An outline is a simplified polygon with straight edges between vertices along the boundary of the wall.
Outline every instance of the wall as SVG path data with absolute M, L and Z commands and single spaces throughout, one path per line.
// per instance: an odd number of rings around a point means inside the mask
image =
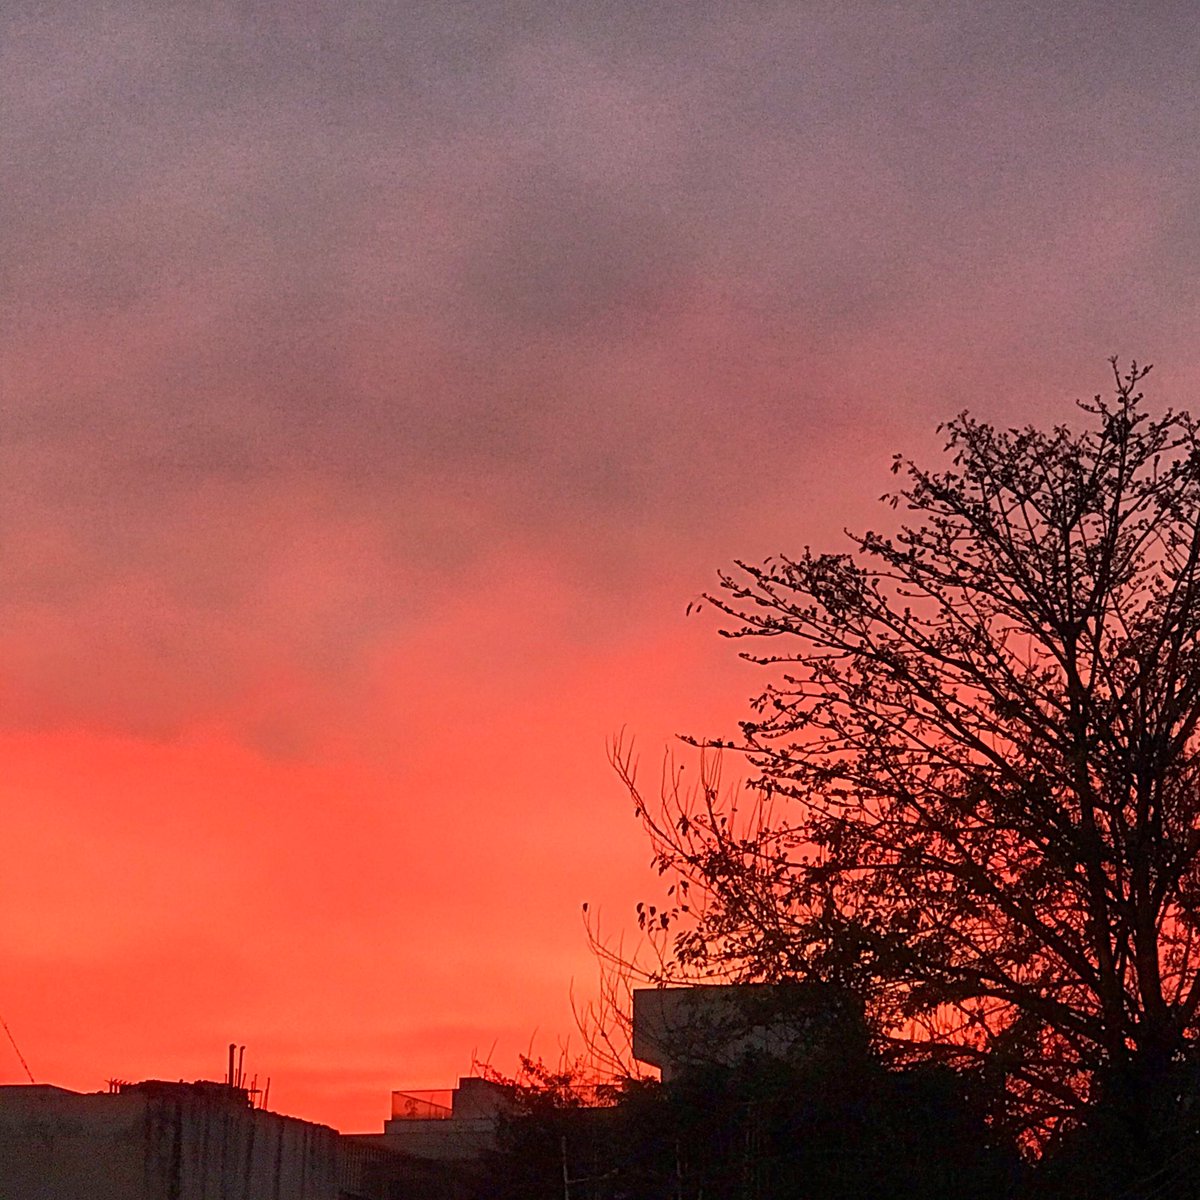
M 7 1200 L 336 1200 L 338 1136 L 333 1129 L 250 1108 L 243 1093 L 219 1084 L 147 1083 L 124 1087 L 119 1094 L 81 1094 L 46 1086 L 0 1086 L 0 1196 Z
M 632 1053 L 638 1061 L 661 1068 L 664 1083 L 689 1066 L 732 1066 L 748 1057 L 798 1058 L 825 1046 L 867 1036 L 860 1003 L 840 988 L 818 983 L 788 983 L 782 984 L 701 985 L 691 987 L 635 989 L 633 993 Z

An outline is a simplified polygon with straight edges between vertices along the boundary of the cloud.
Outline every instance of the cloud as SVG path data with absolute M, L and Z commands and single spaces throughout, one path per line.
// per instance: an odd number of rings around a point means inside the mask
M 231 894 L 254 906 L 245 874 L 316 875 L 345 815 L 368 813 L 328 868 L 328 894 L 282 887 L 295 911 L 262 910 L 284 964 L 327 906 L 334 922 L 374 905 L 394 846 L 425 938 L 405 944 L 430 996 L 438 944 L 478 950 L 480 904 L 493 916 L 495 990 L 518 988 L 501 961 L 536 901 L 548 948 L 538 986 L 569 960 L 547 914 L 576 911 L 580 880 L 611 850 L 617 824 L 586 824 L 606 797 L 603 739 L 628 720 L 659 738 L 732 718 L 717 702 L 753 689 L 697 649 L 702 632 L 678 629 L 683 608 L 731 558 L 837 543 L 842 526 L 874 525 L 891 451 L 936 454 L 935 424 L 965 406 L 1001 423 L 1069 418 L 1071 398 L 1105 387 L 1109 353 L 1156 360 L 1152 398 L 1195 404 L 1200 115 L 1190 95 L 1199 32 L 1188 4 L 1007 6 L 651 3 L 398 5 L 385 2 L 155 5 L 128 3 L 6 6 L 0 16 L 0 152 L 6 165 L 0 224 L 0 733 L 27 742 L 30 839 L 64 921 L 101 882 L 92 848 L 163 862 L 165 874 L 203 881 L 217 845 L 205 812 L 233 820 L 257 858 L 224 864 Z M 127 953 L 135 971 L 155 970 L 136 911 L 164 882 L 147 867 L 129 893 L 94 905 L 94 942 Z M 455 895 L 455 869 L 468 859 L 487 894 Z M 185 783 L 178 821 L 143 825 Z M 572 838 L 595 857 L 545 865 Z M 68 958 L 74 935 L 57 925 L 47 935 Z M 169 910 L 177 926 L 205 919 L 186 904 Z M 459 827 L 472 831 L 469 852 L 444 844 Z M 363 940 L 389 936 L 371 916 Z

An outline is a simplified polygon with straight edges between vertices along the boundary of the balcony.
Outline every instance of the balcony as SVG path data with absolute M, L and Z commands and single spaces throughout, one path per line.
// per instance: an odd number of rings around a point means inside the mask
M 406 1121 L 449 1120 L 453 1114 L 454 1089 L 435 1089 L 431 1090 L 392 1091 L 391 1116 L 393 1120 Z

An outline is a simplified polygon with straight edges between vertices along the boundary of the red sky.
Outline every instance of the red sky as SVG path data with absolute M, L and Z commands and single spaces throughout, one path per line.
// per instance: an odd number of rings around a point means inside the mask
M 108 1078 L 221 1076 L 227 1042 L 243 1043 L 279 1109 L 355 1130 L 378 1128 L 394 1086 L 448 1086 L 478 1056 L 508 1070 L 527 1047 L 553 1059 L 573 1032 L 570 990 L 586 995 L 594 974 L 579 913 L 585 899 L 619 932 L 656 885 L 630 805 L 605 762 L 605 741 L 624 727 L 652 772 L 675 732 L 729 734 L 758 680 L 687 606 L 731 559 L 836 543 L 842 525 L 880 524 L 891 452 L 936 453 L 936 423 L 965 407 L 997 422 L 1070 420 L 1072 399 L 1106 388 L 1109 354 L 1156 362 L 1150 391 L 1161 404 L 1196 405 L 1200 111 L 1193 100 L 1198 34 L 1192 6 L 966 5 L 277 3 L 145 6 L 133 3 L 6 6 L 0 17 L 0 329 L 0 915 L 0 1010 L 38 1079 L 91 1090 Z M 0 1081 L 25 1078 L 10 1047 L 0 1043 Z

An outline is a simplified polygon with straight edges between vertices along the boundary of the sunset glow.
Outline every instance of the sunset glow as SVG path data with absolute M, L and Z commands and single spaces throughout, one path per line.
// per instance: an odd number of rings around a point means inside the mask
M 730 734 L 761 679 L 689 604 L 733 558 L 837 546 L 841 528 L 881 526 L 892 452 L 930 457 L 939 421 L 966 407 L 997 423 L 1070 421 L 1072 400 L 1108 388 L 1110 354 L 1156 363 L 1146 389 L 1157 405 L 1199 409 L 1197 24 L 1190 6 L 1161 6 L 1127 30 L 1127 6 L 1067 4 L 1013 14 L 933 5 L 651 4 L 409 5 L 301 1 L 270 5 L 8 7 L 0 19 L 5 188 L 0 190 L 0 812 L 0 1011 L 37 1080 L 93 1091 L 108 1078 L 222 1078 L 228 1042 L 246 1044 L 249 1071 L 272 1077 L 272 1107 L 350 1131 L 380 1127 L 394 1087 L 447 1087 L 479 1061 L 510 1071 L 523 1051 L 554 1059 L 577 1040 L 570 1001 L 594 986 L 581 903 L 619 933 L 659 881 L 605 747 L 623 729 L 654 773 L 675 733 Z M 27 1079 L 5 1040 L 0 1083 Z

